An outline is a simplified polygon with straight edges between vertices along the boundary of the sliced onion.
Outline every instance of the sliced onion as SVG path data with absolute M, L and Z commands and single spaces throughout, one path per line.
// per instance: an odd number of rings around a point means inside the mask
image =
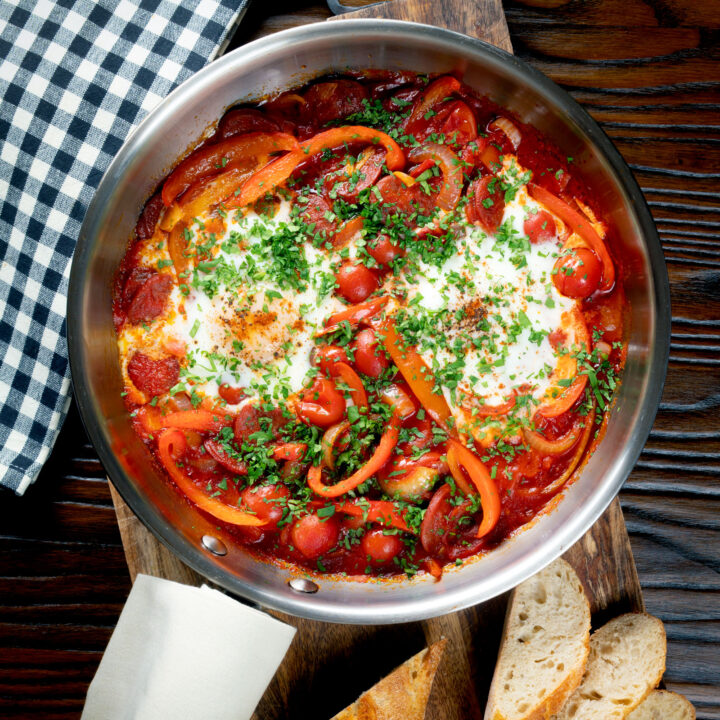
M 334 469 L 334 461 L 333 452 L 334 446 L 340 436 L 349 429 L 350 423 L 346 420 L 329 427 L 324 434 L 321 442 L 321 446 L 323 454 L 323 464 L 331 470 Z
M 407 419 L 416 412 L 416 405 L 408 394 L 401 388 L 397 385 L 393 384 L 384 389 L 381 395 L 381 400 L 390 406 L 397 415 L 403 420 Z
M 542 494 L 546 495 L 554 493 L 563 487 L 573 474 L 579 465 L 589 441 L 594 426 L 595 414 L 595 404 L 593 403 L 592 409 L 584 418 L 585 426 L 576 448 L 575 453 L 570 463 L 561 476 L 560 476 L 548 486 L 543 489 Z
M 435 199 L 437 206 L 444 210 L 449 211 L 455 208 L 460 198 L 463 185 L 463 164 L 457 155 L 449 147 L 433 143 L 429 143 L 414 149 L 408 155 L 408 159 L 414 162 L 422 162 L 426 160 L 433 160 L 438 164 L 443 175 L 444 181 L 440 190 Z
M 530 447 L 542 455 L 550 455 L 554 456 L 561 455 L 569 451 L 577 442 L 581 436 L 580 427 L 582 420 L 578 419 L 570 430 L 563 436 L 556 440 L 549 440 L 539 433 L 528 428 L 523 428 L 523 434 Z
M 409 502 L 416 502 L 420 499 L 432 488 L 439 476 L 439 471 L 434 468 L 418 466 L 404 475 L 392 476 L 377 479 L 384 492 L 395 500 L 401 500 Z
M 491 122 L 488 127 L 489 130 L 497 129 L 503 132 L 508 138 L 516 151 L 522 140 L 522 135 L 520 131 L 514 123 L 505 117 L 499 117 Z

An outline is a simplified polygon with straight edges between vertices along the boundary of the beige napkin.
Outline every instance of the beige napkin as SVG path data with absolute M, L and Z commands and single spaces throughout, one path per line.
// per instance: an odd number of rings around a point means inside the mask
M 82 720 L 244 720 L 250 717 L 291 643 L 296 629 L 207 587 L 198 588 L 144 575 L 138 575 L 88 692 Z

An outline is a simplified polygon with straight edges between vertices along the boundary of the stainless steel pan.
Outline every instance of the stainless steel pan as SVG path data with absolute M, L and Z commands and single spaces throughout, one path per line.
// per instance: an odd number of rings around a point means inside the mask
M 156 536 L 196 570 L 228 590 L 266 606 L 301 616 L 335 622 L 384 623 L 414 620 L 447 613 L 493 597 L 533 574 L 573 544 L 604 511 L 633 467 L 648 436 L 662 390 L 669 347 L 670 312 L 667 273 L 652 218 L 631 173 L 604 133 L 566 93 L 525 63 L 489 45 L 443 29 L 388 20 L 348 20 L 341 23 L 322 23 L 285 31 L 250 44 L 218 60 L 183 84 L 155 109 L 133 133 L 110 166 L 86 215 L 72 268 L 68 308 L 70 357 L 76 396 L 86 427 L 110 476 L 127 503 Z M 122 390 L 111 312 L 112 277 L 126 249 L 137 216 L 149 194 L 178 158 L 230 104 L 287 89 L 314 76 L 349 68 L 407 69 L 422 72 L 462 71 L 467 82 L 552 138 L 585 175 L 605 215 L 615 228 L 613 251 L 623 262 L 626 290 L 631 306 L 628 359 L 616 405 L 600 447 L 555 510 L 487 556 L 447 573 L 439 584 L 428 577 L 389 583 L 364 583 L 318 579 L 314 595 L 296 591 L 289 584 L 293 573 L 254 559 L 178 496 L 155 468 L 145 447 L 132 430 L 120 396 Z M 217 550 L 227 549 L 226 555 L 215 555 L 206 545 Z

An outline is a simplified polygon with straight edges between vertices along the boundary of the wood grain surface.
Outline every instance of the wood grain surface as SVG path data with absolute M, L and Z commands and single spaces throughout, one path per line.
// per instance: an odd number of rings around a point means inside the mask
M 664 620 L 670 641 L 666 677 L 667 687 L 685 693 L 696 704 L 699 720 L 720 720 L 720 506 L 720 201 L 718 197 L 720 157 L 720 3 L 689 0 L 528 0 L 503 3 L 515 52 L 565 87 L 601 124 L 625 156 L 647 196 L 658 225 L 669 268 L 673 306 L 673 333 L 668 381 L 652 435 L 620 497 L 648 610 Z M 73 408 L 56 447 L 37 483 L 21 498 L 0 494 L 0 716 L 7 718 L 78 718 L 87 688 L 129 590 L 130 581 L 105 475 Z M 329 17 L 325 5 L 297 2 L 254 3 L 231 46 L 288 27 Z M 373 655 L 372 633 L 359 641 L 351 658 L 372 657 L 370 670 L 378 676 L 425 643 L 425 637 L 407 633 L 400 627 L 394 649 Z M 482 656 L 499 635 L 499 627 L 479 635 L 479 620 L 471 618 L 465 629 L 475 637 L 474 656 Z M 314 689 L 322 696 L 327 680 L 320 676 Z M 337 657 L 351 657 L 345 648 L 336 648 Z M 313 653 L 304 660 L 311 666 L 319 659 Z M 489 678 L 472 677 L 480 688 Z

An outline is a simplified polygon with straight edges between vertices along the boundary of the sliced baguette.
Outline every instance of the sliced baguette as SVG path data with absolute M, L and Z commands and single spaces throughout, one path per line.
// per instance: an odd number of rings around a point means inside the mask
M 484 720 L 545 720 L 558 711 L 582 680 L 589 649 L 590 623 L 590 608 L 583 586 L 571 566 L 561 558 L 514 589 L 509 603 L 500 651 L 491 686 Z
M 695 720 L 696 716 L 694 707 L 684 696 L 671 692 L 660 690 L 654 690 L 628 716 L 628 720 Z
M 443 653 L 447 640 L 443 638 L 411 658 L 377 683 L 369 690 L 361 695 L 356 702 L 346 708 L 330 720 L 423 720 L 433 680 Z
M 639 705 L 659 682 L 665 669 L 666 649 L 666 637 L 662 622 L 653 616 L 638 613 L 622 615 L 612 620 L 595 632 L 590 639 L 590 653 L 585 674 L 581 683 L 557 716 L 557 720 L 623 720 Z

